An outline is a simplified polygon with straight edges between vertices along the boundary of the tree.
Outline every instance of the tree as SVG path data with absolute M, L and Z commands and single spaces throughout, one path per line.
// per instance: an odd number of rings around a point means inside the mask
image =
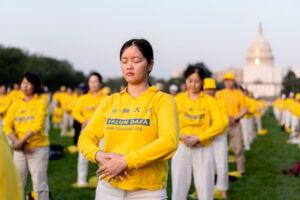
M 294 92 L 295 93 L 300 92 L 300 81 L 299 77 L 297 80 L 295 73 L 292 71 L 288 71 L 288 72 L 284 78 L 282 84 L 282 93 L 286 94 L 288 96 L 290 92 Z

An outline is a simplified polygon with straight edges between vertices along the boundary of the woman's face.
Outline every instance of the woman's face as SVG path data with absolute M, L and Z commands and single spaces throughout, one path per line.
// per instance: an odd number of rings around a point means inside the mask
M 93 92 L 98 92 L 100 90 L 101 86 L 101 84 L 98 77 L 95 75 L 91 75 L 93 76 L 90 76 L 88 83 L 90 91 Z
M 125 79 L 129 84 L 133 84 L 134 85 L 139 84 L 143 82 L 148 82 L 148 73 L 152 71 L 153 65 L 153 61 L 149 64 L 146 59 L 140 51 L 135 45 L 133 45 L 124 50 L 124 51 L 121 57 L 121 67 L 123 75 Z
M 191 74 L 186 80 L 186 84 L 188 92 L 194 94 L 199 93 L 201 90 L 202 82 L 198 74 L 198 73 L 194 72 L 196 73 Z
M 34 85 L 31 83 L 24 77 L 21 83 L 21 89 L 24 95 L 27 96 L 32 96 L 34 91 Z

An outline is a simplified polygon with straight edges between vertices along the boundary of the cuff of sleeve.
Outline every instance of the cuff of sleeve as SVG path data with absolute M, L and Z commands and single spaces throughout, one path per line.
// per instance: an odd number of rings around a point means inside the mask
M 91 156 L 92 154 L 91 161 L 91 162 L 98 163 L 95 158 L 97 152 L 102 150 L 101 149 L 100 147 L 97 147 L 92 151 Z
M 199 135 L 198 136 L 200 143 L 204 145 L 205 146 L 209 146 L 210 144 L 210 139 L 205 136 L 207 134 L 204 133 L 202 133 Z
M 8 135 L 14 131 L 10 128 L 6 127 L 4 128 L 3 126 L 3 132 L 7 135 Z
M 137 160 L 137 156 L 135 152 L 131 152 L 133 153 L 129 153 L 128 155 L 125 155 L 125 157 L 128 167 L 128 169 L 132 169 L 137 168 L 135 162 Z

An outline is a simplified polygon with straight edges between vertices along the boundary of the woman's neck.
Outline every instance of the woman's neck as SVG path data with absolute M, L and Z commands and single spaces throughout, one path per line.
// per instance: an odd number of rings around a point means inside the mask
M 198 98 L 201 91 L 195 93 L 191 92 L 188 92 L 188 95 L 190 99 L 195 100 Z
M 26 103 L 30 101 L 33 97 L 35 95 L 27 95 L 29 96 L 24 96 L 24 100 Z
M 148 80 L 147 82 L 143 82 L 138 84 L 128 84 L 128 86 L 127 90 L 128 94 L 134 98 L 137 98 L 138 97 L 146 91 L 149 87 Z
M 91 91 L 92 96 L 96 97 L 98 95 L 99 91 L 99 90 L 95 91 Z

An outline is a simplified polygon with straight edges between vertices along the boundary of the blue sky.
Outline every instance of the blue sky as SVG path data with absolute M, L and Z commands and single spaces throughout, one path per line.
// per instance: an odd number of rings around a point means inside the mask
M 168 78 L 172 76 L 173 70 L 185 68 L 188 63 L 203 62 L 212 70 L 222 69 L 231 66 L 243 68 L 245 62 L 245 58 L 251 42 L 256 36 L 259 22 L 262 22 L 264 35 L 270 42 L 275 59 L 275 65 L 283 68 L 291 65 L 300 69 L 300 1 L 294 0 L 254 0 L 244 1 L 234 0 L 218 1 L 214 0 L 206 1 L 174 1 L 154 0 L 150 1 L 132 0 L 123 1 L 77 0 L 53 0 L 49 1 L 33 0 L 0 0 L 0 44 L 7 46 L 14 46 L 22 48 L 30 52 L 55 57 L 61 59 L 66 59 L 72 63 L 76 69 L 81 70 L 87 73 L 95 69 L 105 76 L 121 76 L 119 57 L 119 50 L 124 42 L 132 38 L 145 38 L 150 41 L 154 49 L 155 63 L 153 75 L 159 77 Z

